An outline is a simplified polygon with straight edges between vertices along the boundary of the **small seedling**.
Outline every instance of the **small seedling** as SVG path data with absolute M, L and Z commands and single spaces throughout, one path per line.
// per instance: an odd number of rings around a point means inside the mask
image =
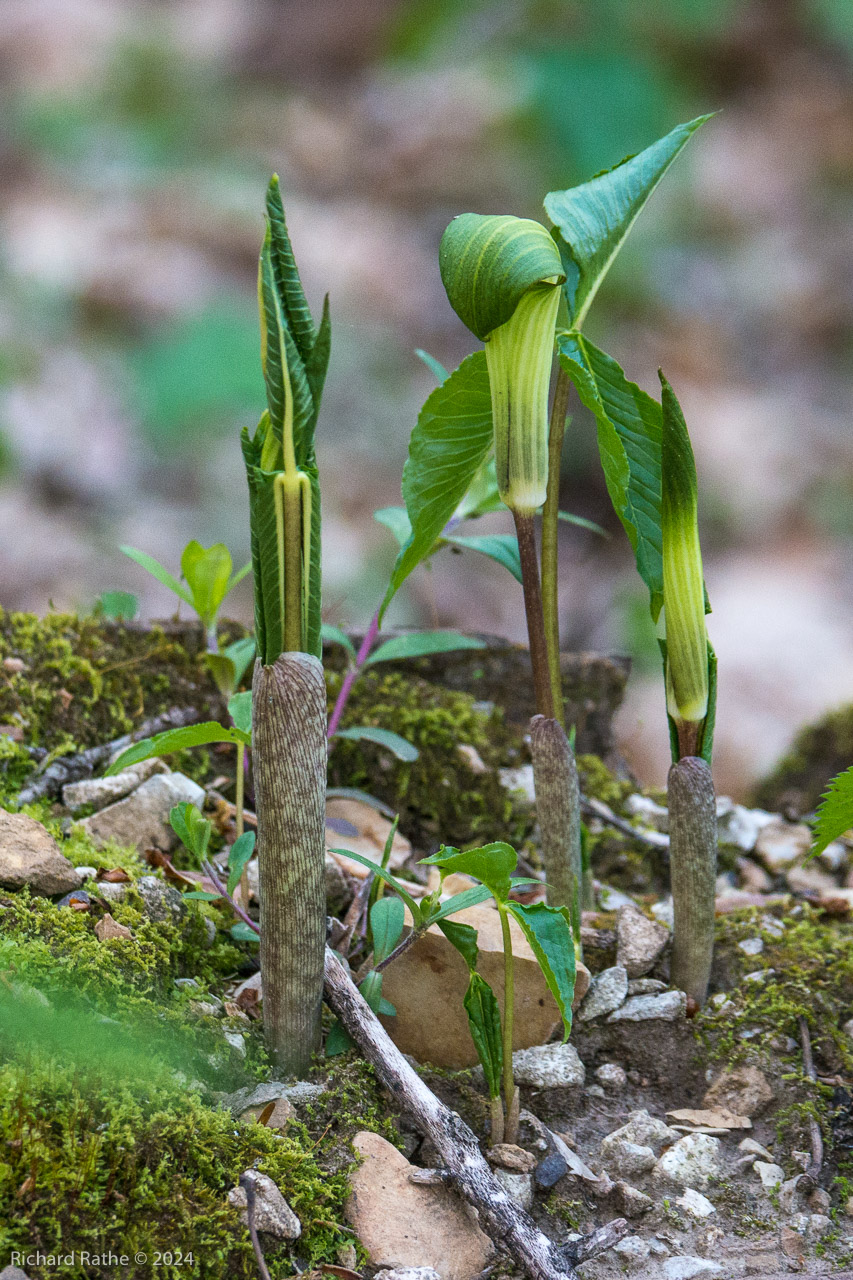
M 128 546 L 121 546 L 120 550 L 145 569 L 196 612 L 203 626 L 208 651 L 214 654 L 218 653 L 216 626 L 219 612 L 227 595 L 249 572 L 252 564 L 246 564 L 234 574 L 232 558 L 228 548 L 220 543 L 204 549 L 198 541 L 191 541 L 185 546 L 181 559 L 182 583 L 151 555 Z
M 209 844 L 212 832 L 212 823 L 203 817 L 197 806 L 189 802 L 185 802 L 171 808 L 169 817 L 170 825 L 193 860 L 192 866 L 199 869 L 207 857 Z

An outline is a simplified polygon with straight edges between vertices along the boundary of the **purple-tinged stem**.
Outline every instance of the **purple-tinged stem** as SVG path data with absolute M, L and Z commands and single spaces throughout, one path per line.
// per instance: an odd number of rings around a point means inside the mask
M 357 652 L 354 666 L 350 668 L 345 675 L 331 715 L 328 722 L 327 737 L 330 741 L 337 731 L 353 685 L 360 674 L 363 666 L 369 656 L 378 636 L 379 630 L 379 610 L 377 610 Z
M 226 887 L 219 878 L 215 869 L 211 863 L 205 862 L 202 866 L 203 872 L 212 882 L 216 890 L 228 903 L 237 916 L 258 934 L 260 934 L 260 929 L 258 925 L 235 901 L 228 893 Z

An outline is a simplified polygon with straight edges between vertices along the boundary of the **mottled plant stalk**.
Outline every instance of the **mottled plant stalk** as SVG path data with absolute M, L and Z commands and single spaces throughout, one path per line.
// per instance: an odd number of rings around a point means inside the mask
M 253 719 L 252 742 L 258 828 L 261 947 L 264 1023 L 268 1046 L 278 1069 L 286 1075 L 303 1075 L 319 1047 L 325 940 L 325 795 L 327 756 L 326 727 L 326 692 L 322 665 L 313 655 L 289 651 L 268 666 L 256 661 L 253 685 Z
M 670 871 L 674 913 L 672 980 L 700 1008 L 706 999 L 713 955 L 717 838 L 715 793 L 710 768 L 702 758 L 683 757 L 671 766 L 668 778 L 668 793 L 670 848 Z
M 575 756 L 564 730 L 557 720 L 538 715 L 530 721 L 531 750 L 534 776 L 537 816 L 540 829 L 549 905 L 569 908 L 576 948 L 580 955 L 580 920 L 583 892 L 583 878 L 579 783 Z
M 537 713 L 550 718 L 555 718 L 555 709 L 549 670 L 533 513 L 513 509 L 522 573 L 524 602 Z
M 511 932 L 508 912 L 501 903 L 497 903 L 501 921 L 504 961 L 503 1051 L 503 1132 L 500 1141 L 512 1144 L 517 1140 L 519 1121 L 519 1089 L 514 1085 L 513 1067 L 514 997 L 514 967 Z
M 561 725 L 565 725 L 560 664 L 558 568 L 559 492 L 562 449 L 566 426 L 571 381 L 566 371 L 558 366 L 549 424 L 547 494 L 542 516 L 541 547 L 541 575 L 545 637 L 555 717 Z

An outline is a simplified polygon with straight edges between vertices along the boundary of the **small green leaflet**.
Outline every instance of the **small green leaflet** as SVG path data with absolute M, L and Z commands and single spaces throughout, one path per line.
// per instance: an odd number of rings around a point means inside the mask
M 475 535 L 471 536 L 445 535 L 443 541 L 468 550 L 476 551 L 487 556 L 508 570 L 518 582 L 522 583 L 522 576 L 520 558 L 516 536 L 511 533 L 501 535 Z
M 235 729 L 250 739 L 252 727 L 252 694 L 249 689 L 233 695 L 228 702 L 228 711 L 234 723 Z
M 543 205 L 554 226 L 566 276 L 565 293 L 573 325 L 580 329 L 599 287 L 643 207 L 669 167 L 693 134 L 711 117 L 706 114 L 678 127 L 637 155 L 631 156 L 575 188 L 548 193 Z
M 475 969 L 478 957 L 477 931 L 470 925 L 460 922 L 451 921 L 446 919 L 439 921 L 438 917 L 433 917 L 433 920 L 451 943 L 462 956 L 471 972 Z
M 576 975 L 575 952 L 568 910 L 550 907 L 544 903 L 526 904 L 510 901 L 506 905 L 506 909 L 521 927 L 536 957 L 548 985 L 559 1007 L 564 1027 L 564 1038 L 568 1038 L 572 1020 L 572 1004 Z
M 323 623 L 321 627 L 321 637 L 324 644 L 333 644 L 340 645 L 345 651 L 350 659 L 355 661 L 356 655 L 356 650 L 350 639 L 343 630 L 331 624 Z
M 194 539 L 185 546 L 181 559 L 181 572 L 191 591 L 193 606 L 207 627 L 212 625 L 228 590 L 232 567 L 232 557 L 226 546 L 220 543 L 205 549 Z
M 388 730 L 371 726 L 358 726 L 336 730 L 335 738 L 370 742 L 388 749 L 399 759 L 407 763 L 413 762 L 418 759 L 419 751 L 414 745 L 400 735 Z
M 491 988 L 478 973 L 472 972 L 463 1002 L 468 1017 L 470 1033 L 483 1069 L 490 1098 L 499 1097 L 503 1065 L 503 1054 L 500 1011 L 497 1000 Z
M 229 874 L 226 889 L 229 896 L 233 895 L 244 871 L 253 854 L 257 837 L 254 832 L 244 832 L 234 843 L 229 851 L 228 862 Z
M 396 636 L 383 643 L 369 656 L 364 665 L 366 667 L 377 663 L 415 658 L 464 649 L 483 649 L 486 642 L 451 631 L 435 631 Z
M 853 765 L 832 780 L 818 807 L 814 827 L 814 840 L 810 856 L 817 856 L 825 850 L 827 846 L 853 827 Z
M 110 765 L 104 776 L 113 776 L 131 765 L 152 757 L 165 755 L 188 748 L 219 743 L 241 743 L 251 745 L 250 736 L 236 728 L 228 728 L 215 721 L 210 721 L 166 731 L 150 738 L 143 739 L 129 747 Z
M 242 920 L 240 920 L 233 925 L 230 930 L 230 936 L 235 940 L 259 943 L 260 939 L 258 930 L 254 929 Z
M 168 588 L 190 607 L 194 607 L 192 596 L 187 588 L 183 585 L 161 564 L 153 557 L 144 552 L 123 544 L 119 549 L 126 555 L 137 563 Z
M 402 491 L 412 529 L 411 536 L 398 555 L 380 613 L 380 620 L 395 593 L 409 575 L 431 552 L 437 539 L 466 493 L 492 447 L 493 435 L 490 386 L 484 351 L 478 351 L 466 358 L 444 383 L 433 391 L 422 408 L 410 440 L 409 455 L 403 471 Z
M 488 888 L 499 902 L 506 902 L 511 888 L 511 875 L 516 866 L 518 856 L 515 850 L 505 842 L 494 842 L 481 847 L 460 852 L 450 847 L 443 847 L 438 853 L 420 860 L 420 865 L 434 865 L 439 867 L 443 876 L 455 872 L 472 876 Z
M 170 811 L 169 820 L 171 826 L 186 849 L 195 857 L 198 866 L 206 856 L 212 830 L 212 823 L 204 818 L 197 806 L 189 802 L 184 802 L 173 807 Z
M 377 899 L 370 911 L 370 926 L 373 943 L 374 963 L 379 964 L 391 954 L 399 941 L 405 924 L 405 908 L 401 898 L 388 896 Z
M 415 354 L 430 370 L 434 375 L 439 384 L 443 383 L 448 377 L 448 373 L 444 366 L 433 356 L 421 348 L 415 348 Z

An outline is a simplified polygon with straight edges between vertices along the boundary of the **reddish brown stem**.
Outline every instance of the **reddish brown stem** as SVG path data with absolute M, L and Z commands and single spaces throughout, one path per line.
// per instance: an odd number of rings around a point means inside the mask
M 537 712 L 549 719 L 557 719 L 556 715 L 549 667 L 535 534 L 534 517 L 532 513 L 513 510 L 522 572 L 524 601 Z

